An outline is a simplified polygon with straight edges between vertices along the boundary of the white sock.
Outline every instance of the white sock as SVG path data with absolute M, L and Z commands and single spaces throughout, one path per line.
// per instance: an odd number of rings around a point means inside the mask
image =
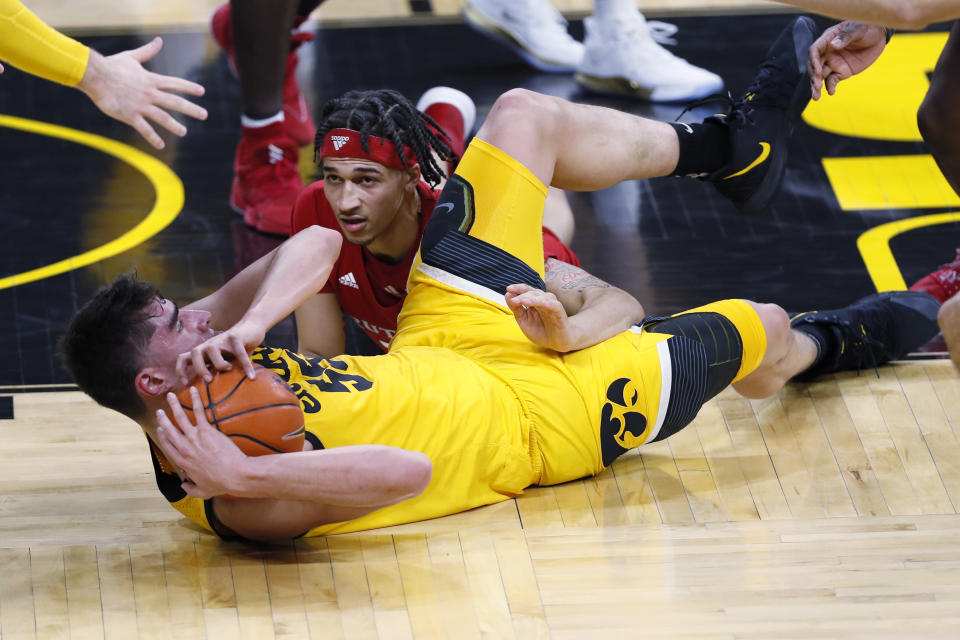
M 277 114 L 263 119 L 256 119 L 250 118 L 245 115 L 241 115 L 241 125 L 248 128 L 261 128 L 275 123 L 284 121 L 284 113 L 282 109 Z

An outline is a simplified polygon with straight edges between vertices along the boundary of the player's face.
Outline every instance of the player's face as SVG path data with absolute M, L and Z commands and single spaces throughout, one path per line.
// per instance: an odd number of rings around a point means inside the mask
M 147 310 L 149 317 L 147 321 L 156 328 L 147 346 L 148 358 L 153 366 L 173 369 L 179 355 L 189 351 L 218 333 L 210 327 L 211 314 L 207 311 L 179 308 L 174 302 L 158 297 Z
M 324 193 L 334 212 L 346 240 L 352 244 L 367 245 L 392 228 L 399 212 L 410 183 L 410 177 L 407 172 L 389 167 L 369 160 L 345 158 L 324 158 L 323 165 Z

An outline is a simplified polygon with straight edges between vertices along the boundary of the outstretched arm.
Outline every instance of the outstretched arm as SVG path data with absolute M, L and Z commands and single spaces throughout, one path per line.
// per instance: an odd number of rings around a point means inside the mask
M 204 89 L 201 85 L 181 78 L 152 73 L 141 65 L 153 58 L 163 47 L 162 38 L 156 37 L 151 42 L 136 49 L 122 52 L 106 57 L 92 50 L 83 76 L 76 87 L 85 93 L 102 112 L 131 126 L 155 148 L 163 150 L 165 143 L 148 121 L 148 119 L 180 137 L 186 134 L 187 128 L 168 113 L 174 111 L 204 121 L 208 115 L 205 109 L 175 94 L 180 93 L 195 96 L 203 96 Z
M 960 3 L 954 0 L 778 0 L 784 3 L 834 18 L 853 20 L 904 29 L 920 29 L 931 23 L 960 17 Z
M 202 120 L 208 116 L 206 110 L 174 93 L 202 96 L 205 89 L 200 85 L 183 79 L 148 72 L 142 65 L 156 55 L 163 46 L 160 37 L 139 48 L 105 57 L 47 25 L 17 0 L 0 0 L 0 57 L 28 73 L 69 86 L 74 86 L 86 93 L 101 111 L 131 126 L 156 148 L 162 149 L 165 144 L 147 120 L 149 119 L 179 136 L 186 134 L 186 128 L 167 112 L 174 111 Z
M 584 270 L 551 258 L 546 265 L 546 292 L 521 284 L 510 285 L 505 296 L 508 306 L 514 314 L 520 327 L 530 340 L 542 346 L 561 352 L 566 352 L 589 347 L 620 333 L 643 319 L 644 313 L 642 306 L 633 296 L 593 276 Z
M 313 225 L 303 230 L 246 268 L 211 295 L 192 304 L 188 308 L 208 310 L 211 314 L 211 327 L 225 331 L 178 358 L 177 371 L 186 384 L 195 372 L 209 379 L 210 375 L 203 362 L 208 361 L 218 369 L 230 368 L 221 354 L 229 354 L 238 359 L 250 378 L 255 374 L 247 352 L 260 344 L 268 330 L 323 287 L 339 254 L 343 238 L 338 232 Z
M 430 460 L 422 453 L 378 445 L 360 445 L 321 450 L 248 457 L 228 437 L 207 423 L 198 392 L 192 388 L 195 427 L 173 393 L 167 397 L 171 419 L 163 410 L 157 412 L 157 440 L 167 457 L 189 477 L 182 486 L 192 497 L 207 498 L 227 494 L 234 497 L 216 501 L 215 510 L 222 523 L 240 535 L 256 539 L 279 539 L 292 537 L 316 526 L 355 518 L 378 509 L 419 495 L 430 483 L 432 468 Z

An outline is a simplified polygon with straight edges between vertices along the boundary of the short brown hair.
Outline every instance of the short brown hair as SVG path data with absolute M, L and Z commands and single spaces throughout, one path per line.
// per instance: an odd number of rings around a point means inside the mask
M 146 321 L 150 316 L 146 310 L 149 304 L 159 296 L 157 288 L 150 283 L 137 280 L 134 274 L 122 274 L 112 284 L 99 290 L 75 315 L 60 342 L 59 349 L 61 360 L 80 388 L 101 405 L 115 410 L 136 420 L 146 414 L 146 407 L 136 390 L 135 379 L 142 365 L 143 352 L 155 329 Z

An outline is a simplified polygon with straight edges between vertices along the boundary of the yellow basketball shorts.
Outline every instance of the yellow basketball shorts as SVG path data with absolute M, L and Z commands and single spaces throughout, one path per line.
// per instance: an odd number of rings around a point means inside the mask
M 745 300 L 724 300 L 668 317 L 654 318 L 596 346 L 563 355 L 534 345 L 524 336 L 504 301 L 506 285 L 521 282 L 544 290 L 541 221 L 547 188 L 521 164 L 490 144 L 474 139 L 444 190 L 428 224 L 409 279 L 409 290 L 391 349 L 417 345 L 455 349 L 496 373 L 523 404 L 528 420 L 522 431 L 529 442 L 538 484 L 552 484 L 597 473 L 630 448 L 670 436 L 691 421 L 704 403 L 728 385 L 757 369 L 765 354 L 766 338 L 760 318 Z

